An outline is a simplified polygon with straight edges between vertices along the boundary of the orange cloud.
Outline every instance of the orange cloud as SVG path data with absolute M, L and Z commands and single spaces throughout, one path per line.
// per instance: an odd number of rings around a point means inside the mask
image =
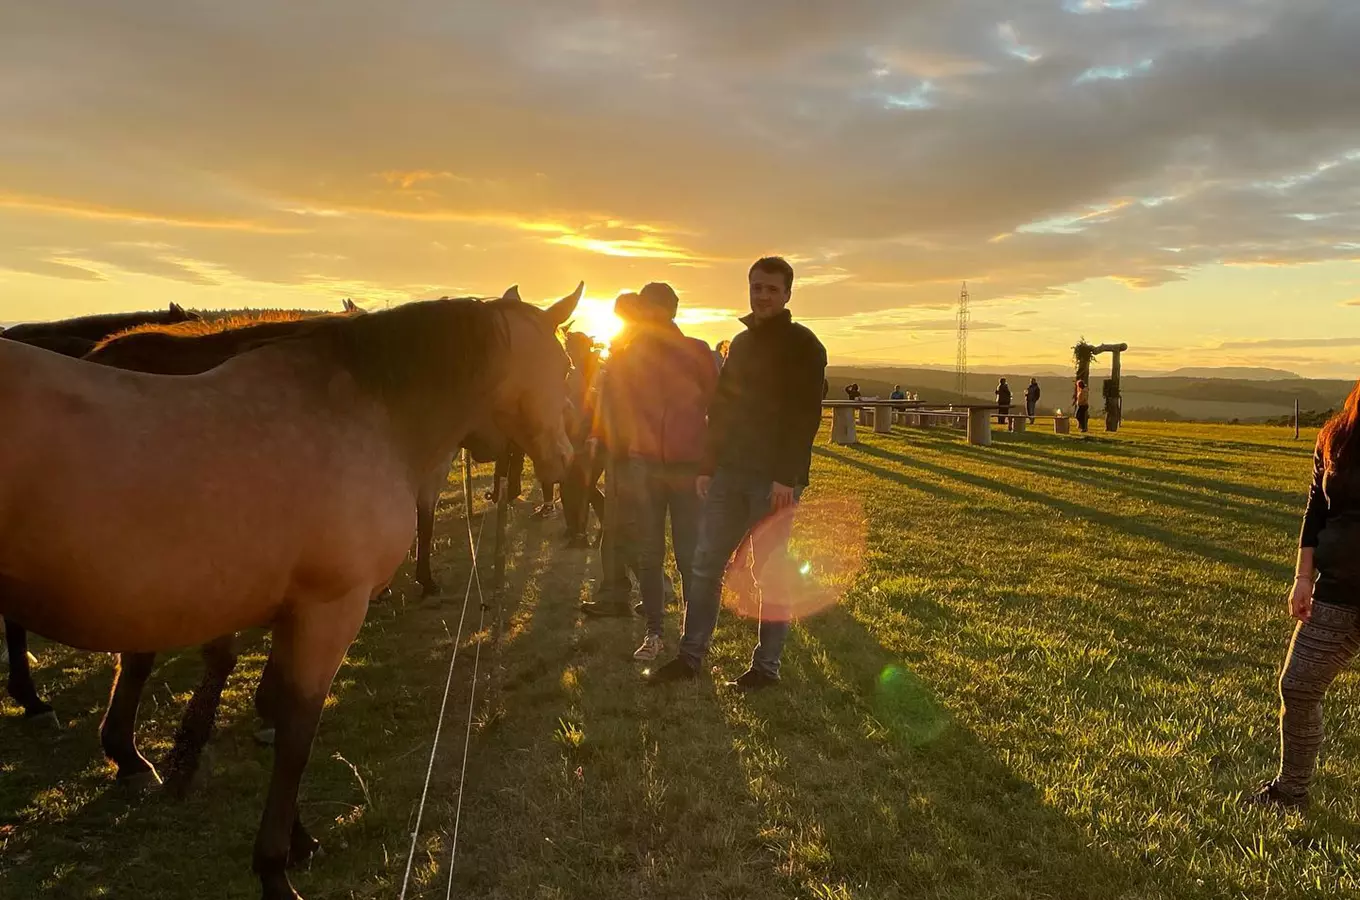
M 271 234 L 286 234 L 301 233 L 303 229 L 289 228 L 247 219 L 190 217 L 149 212 L 65 199 L 8 193 L 0 193 L 0 207 L 26 211 L 81 218 L 124 222 L 138 224 L 152 224 L 188 228 L 229 230 Z

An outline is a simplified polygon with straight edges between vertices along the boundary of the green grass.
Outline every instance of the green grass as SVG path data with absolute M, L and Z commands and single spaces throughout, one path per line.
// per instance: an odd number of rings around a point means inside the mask
M 582 621 L 575 605 L 594 566 L 590 553 L 560 550 L 558 522 L 531 523 L 520 509 L 511 523 L 503 635 L 476 705 L 452 896 L 509 898 L 1163 898 L 1328 898 L 1360 893 L 1357 694 L 1352 679 L 1341 679 L 1328 703 L 1329 738 L 1312 814 L 1282 816 L 1240 808 L 1236 798 L 1272 772 L 1276 738 L 1276 676 L 1290 630 L 1284 604 L 1312 446 L 1281 429 L 1134 424 L 1118 436 L 999 435 L 993 448 L 967 448 L 956 431 L 865 433 L 855 449 L 819 443 L 794 548 L 810 564 L 803 599 L 833 605 L 795 627 L 786 653 L 783 689 L 742 699 L 715 689 L 712 679 L 657 691 L 641 688 L 630 655 L 642 631 L 637 620 Z M 96 730 L 107 688 L 107 659 L 40 645 L 40 683 L 66 722 L 58 735 L 31 732 L 11 704 L 0 708 L 0 897 L 256 897 L 248 860 L 269 761 L 251 742 L 250 694 L 263 658 L 257 643 L 234 679 L 196 796 L 183 805 L 124 797 L 99 753 Z M 398 598 L 375 608 L 336 686 L 303 789 L 304 813 L 329 852 L 294 880 L 308 899 L 397 896 L 467 572 L 466 534 L 452 485 L 437 548 L 448 598 L 421 602 L 404 572 Z M 473 654 L 461 655 L 408 896 L 444 898 Z M 158 669 L 149 688 L 141 732 L 148 755 L 162 753 L 199 665 L 188 653 Z M 725 615 L 711 661 L 726 676 L 741 671 L 754 641 L 753 623 Z

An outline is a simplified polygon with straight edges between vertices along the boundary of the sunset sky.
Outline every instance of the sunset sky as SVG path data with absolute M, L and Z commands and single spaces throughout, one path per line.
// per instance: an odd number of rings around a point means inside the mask
M 833 361 L 953 362 L 953 308 L 963 279 L 972 291 L 974 365 L 1066 366 L 1075 339 L 1129 342 L 1128 369 L 1254 364 L 1349 378 L 1360 368 L 1360 4 L 1352 0 L 594 0 L 329 0 L 325 3 L 201 0 L 8 0 L 0 6 L 0 323 L 166 305 L 336 308 L 346 296 L 369 308 L 442 294 L 497 294 L 517 282 L 526 298 L 549 300 L 587 282 L 586 321 L 603 322 L 609 297 L 650 280 L 669 280 L 682 296 L 684 328 L 711 341 L 733 334 L 746 301 L 745 270 L 759 254 L 783 253 L 796 265 L 793 311 L 823 337 Z

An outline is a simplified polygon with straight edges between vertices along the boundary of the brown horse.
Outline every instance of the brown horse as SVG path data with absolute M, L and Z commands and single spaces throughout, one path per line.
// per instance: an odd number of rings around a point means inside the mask
M 69 355 L 75 353 L 108 365 L 163 374 L 192 374 L 211 368 L 248 346 L 246 341 L 229 338 L 199 345 L 182 341 L 166 345 L 155 338 L 134 338 L 139 333 L 152 331 L 184 337 L 217 334 L 248 325 L 267 323 L 270 327 L 252 335 L 257 339 L 281 335 L 296 327 L 303 315 L 293 312 L 267 312 L 207 321 L 172 304 L 169 311 L 115 314 L 22 325 L 6 331 L 1 336 Z M 11 662 L 7 687 L 11 696 L 24 707 L 26 719 L 56 723 L 55 711 L 39 697 L 32 679 L 27 650 L 27 631 L 20 622 L 7 622 L 5 636 Z M 135 699 L 124 735 L 118 710 L 124 707 L 116 689 L 111 708 L 114 730 L 101 729 L 105 752 L 118 768 L 118 780 L 133 784 L 157 779 L 153 768 L 137 753 L 132 738 L 136 708 Z M 222 646 L 214 644 L 203 648 L 210 672 L 220 665 Z M 347 313 L 362 312 L 348 299 L 343 306 Z M 150 673 L 150 662 L 146 662 L 142 683 Z M 109 341 L 120 338 L 115 350 Z
M 116 332 L 138 327 L 201 321 L 198 315 L 172 303 L 167 310 L 96 315 L 49 322 L 22 323 L 0 331 L 0 338 L 40 347 L 65 355 L 79 357 L 89 353 L 98 343 Z M 26 719 L 56 723 L 55 713 L 37 694 L 32 681 L 25 628 L 15 623 L 7 623 L 5 629 L 6 651 L 11 665 L 6 687 L 11 696 L 24 707 Z
M 294 312 L 266 312 L 172 325 L 143 325 L 109 337 L 84 358 L 90 361 L 131 371 L 172 375 L 190 375 L 204 372 L 247 350 L 297 331 L 308 320 Z M 181 796 L 187 791 L 215 721 L 222 693 L 239 657 L 234 636 L 228 635 L 203 646 L 204 675 L 191 697 L 169 755 L 166 786 L 173 795 Z M 121 653 L 107 711 L 101 727 L 101 743 L 107 757 L 117 765 L 119 781 L 136 785 L 160 780 L 153 766 L 137 751 L 135 725 L 142 691 L 155 665 L 155 653 Z M 427 594 L 436 592 L 430 566 L 433 515 L 440 491 L 447 480 L 449 465 L 445 463 L 422 485 L 417 501 L 417 578 Z M 504 441 L 489 426 L 480 426 L 461 442 L 477 459 L 486 460 Z M 255 702 L 265 726 L 258 735 L 269 740 L 274 732 L 268 684 L 263 681 Z M 362 314 L 362 310 L 346 300 L 346 314 Z
M 327 318 L 241 354 L 201 375 L 170 377 L 121 371 L 0 340 L 0 407 L 10 439 L 0 444 L 0 610 L 73 647 L 143 653 L 198 644 L 251 627 L 270 626 L 274 635 L 270 665 L 278 679 L 276 760 L 253 858 L 266 900 L 295 898 L 285 867 L 315 846 L 297 816 L 297 790 L 330 684 L 375 595 L 388 582 L 411 546 L 414 501 L 422 483 L 477 422 L 487 420 L 528 450 L 546 477 L 559 478 L 571 454 L 561 419 L 568 361 L 553 331 L 570 316 L 582 289 L 545 311 L 520 302 L 516 292 L 496 301 L 426 301 L 364 316 Z
M 306 321 L 301 313 L 268 311 L 164 325 L 154 321 L 123 330 L 102 340 L 84 359 L 118 368 L 155 374 L 188 375 L 206 371 L 247 349 L 296 331 Z M 188 703 L 168 759 L 167 789 L 181 797 L 188 789 L 214 725 L 222 691 L 238 660 L 235 636 L 225 636 L 203 646 L 204 676 Z M 155 653 L 118 654 L 110 699 L 100 731 L 102 749 L 116 767 L 118 783 L 141 787 L 161 781 L 157 771 L 136 749 L 135 728 L 142 691 L 155 665 Z M 418 502 L 417 577 L 428 595 L 436 590 L 430 570 L 431 535 L 434 509 L 449 469 L 445 464 L 422 488 Z M 24 663 L 11 667 L 10 694 L 25 707 L 27 717 L 46 716 L 55 722 L 55 713 L 38 695 L 27 664 L 27 635 L 21 624 L 11 622 L 6 637 Z M 462 444 L 479 460 L 488 461 L 504 441 L 493 430 L 484 426 L 466 437 Z M 267 727 L 259 735 L 272 735 L 268 698 L 257 694 L 256 704 Z M 346 299 L 345 313 L 360 314 L 364 311 Z M 62 337 L 56 323 L 47 329 L 50 336 Z

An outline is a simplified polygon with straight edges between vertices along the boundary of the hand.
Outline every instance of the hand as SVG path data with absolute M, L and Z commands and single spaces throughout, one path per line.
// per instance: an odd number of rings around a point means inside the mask
M 777 512 L 790 508 L 794 505 L 794 488 L 776 482 L 772 484 L 771 493 L 771 505 L 772 511 Z
M 1310 620 L 1313 600 L 1314 584 L 1310 577 L 1300 576 L 1295 579 L 1289 600 L 1290 615 L 1302 623 Z
M 707 499 L 712 480 L 711 476 L 705 475 L 701 475 L 696 478 L 695 489 L 698 496 L 702 499 Z

